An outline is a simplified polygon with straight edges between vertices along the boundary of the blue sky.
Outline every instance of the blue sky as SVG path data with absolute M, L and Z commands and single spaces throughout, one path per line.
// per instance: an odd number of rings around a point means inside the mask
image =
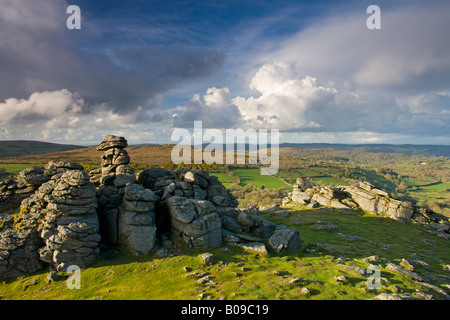
M 0 5 L 0 140 L 29 139 L 65 143 L 96 144 L 106 134 L 124 135 L 131 143 L 168 143 L 174 128 L 192 128 L 194 120 L 202 120 L 204 128 L 280 129 L 282 142 L 394 143 L 450 144 L 450 43 L 448 34 L 450 5 L 447 1 L 259 1 L 172 1 L 4 0 Z M 376 3 L 381 9 L 381 30 L 368 30 L 366 7 Z M 81 8 L 81 30 L 68 30 L 66 8 L 73 3 Z

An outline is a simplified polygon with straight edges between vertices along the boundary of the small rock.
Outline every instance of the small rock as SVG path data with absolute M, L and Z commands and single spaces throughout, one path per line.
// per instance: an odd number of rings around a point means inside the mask
M 393 263 L 389 263 L 386 268 L 392 271 L 409 277 L 417 280 L 421 282 L 423 282 L 423 278 L 416 273 L 408 270 L 400 266 Z
M 183 267 L 183 271 L 185 272 L 189 272 L 193 270 L 189 267 L 185 267 L 187 266 Z
M 305 284 L 304 280 L 303 280 L 300 278 L 292 278 L 292 279 L 288 281 L 288 282 L 284 284 L 286 285 L 290 285 L 292 286 Z
M 303 288 L 299 290 L 299 294 L 302 296 L 309 296 L 311 293 L 310 289 L 309 289 L 306 287 Z
M 414 267 L 407 259 L 403 258 L 400 263 L 400 267 L 401 266 L 410 271 L 414 271 Z
M 392 287 L 392 291 L 395 293 L 402 293 L 404 290 L 400 287 L 395 285 L 393 286 Z
M 36 279 L 35 279 L 27 283 L 25 287 L 28 287 L 36 284 L 41 280 L 38 278 Z
M 60 279 L 60 278 L 56 272 L 54 271 L 50 271 L 52 272 L 48 273 L 46 278 L 48 283 L 56 281 Z
M 197 282 L 200 284 L 206 283 L 210 281 L 212 279 L 208 276 L 205 276 L 199 279 L 198 280 Z
M 416 296 L 417 296 L 422 299 L 427 300 L 431 300 L 433 299 L 433 295 L 429 294 L 427 294 L 416 289 L 417 291 L 413 294 Z
M 335 282 L 347 283 L 348 281 L 347 277 L 343 275 L 335 277 Z
M 214 260 L 214 255 L 211 253 L 204 253 L 197 256 L 199 257 L 202 264 L 212 264 Z
M 185 276 L 188 278 L 201 278 L 206 276 L 208 274 L 205 272 L 200 273 L 198 272 L 192 272 L 194 273 L 190 273 Z
M 402 294 L 398 294 L 394 293 L 394 294 L 383 293 L 379 295 L 378 295 L 371 299 L 369 300 L 419 300 L 419 298 L 416 298 L 406 293 Z

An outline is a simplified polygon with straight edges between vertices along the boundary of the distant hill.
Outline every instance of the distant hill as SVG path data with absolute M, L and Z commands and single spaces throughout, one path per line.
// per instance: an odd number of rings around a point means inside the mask
M 398 153 L 413 156 L 437 156 L 450 157 L 450 145 L 418 145 L 406 144 L 402 145 L 384 144 L 343 144 L 321 143 L 280 143 L 279 148 L 317 149 L 342 151 L 353 152 L 384 153 Z M 247 143 L 245 146 L 235 143 L 234 146 L 229 144 L 230 149 L 237 150 L 238 146 L 247 150 L 249 150 L 249 146 Z M 218 144 L 203 144 L 203 147 L 209 146 L 212 148 L 221 146 Z M 224 144 L 221 148 L 226 151 L 227 146 Z M 257 150 L 263 147 L 256 146 Z M 266 146 L 270 149 L 270 143 Z
M 0 141 L 0 158 L 21 156 L 28 155 L 34 155 L 51 153 L 72 150 L 86 148 L 82 146 L 50 143 L 46 142 L 35 141 L 17 140 L 13 140 L 11 141 Z
M 385 153 L 399 153 L 412 156 L 414 155 L 418 156 L 422 155 L 427 156 L 437 156 L 450 157 L 450 145 L 417 145 L 407 144 L 403 145 L 381 144 L 340 144 L 318 143 L 284 143 L 280 144 L 280 148 L 294 148 L 317 149 L 330 149 L 343 151 L 356 152 Z

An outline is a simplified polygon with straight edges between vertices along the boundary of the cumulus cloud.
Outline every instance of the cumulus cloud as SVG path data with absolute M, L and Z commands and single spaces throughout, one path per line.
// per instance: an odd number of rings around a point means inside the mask
M 252 96 L 248 98 L 239 97 L 233 98 L 233 103 L 237 105 L 247 126 L 254 127 L 263 127 L 276 128 L 286 130 L 298 130 L 304 128 L 314 128 L 322 126 L 316 120 L 309 117 L 308 112 L 311 108 L 321 108 L 334 103 L 334 97 L 337 93 L 337 89 L 324 87 L 317 84 L 317 79 L 310 76 L 306 76 L 302 78 L 295 72 L 291 66 L 283 63 L 264 65 L 258 70 L 251 80 L 249 85 L 252 90 L 256 90 L 260 95 L 257 97 Z
M 194 95 L 186 105 L 177 109 L 174 118 L 174 126 L 192 126 L 194 120 L 203 120 L 205 126 L 217 128 L 235 127 L 277 129 L 283 132 L 298 132 L 333 133 L 341 138 L 344 132 L 353 138 L 360 135 L 360 142 L 375 142 L 384 141 L 387 135 L 405 135 L 443 136 L 447 135 L 450 122 L 450 95 L 443 93 L 422 95 L 402 104 L 392 95 L 359 91 L 349 87 L 344 87 L 339 90 L 330 85 L 321 85 L 319 80 L 310 75 L 301 75 L 295 71 L 294 66 L 284 63 L 276 63 L 261 65 L 249 82 L 249 88 L 256 93 L 247 97 L 237 96 L 231 99 L 229 88 L 209 88 L 202 100 L 199 94 Z
M 124 115 L 116 112 L 106 104 L 97 105 L 87 113 L 86 102 L 77 94 L 65 89 L 55 91 L 35 92 L 25 99 L 10 98 L 0 103 L 0 139 L 25 139 L 38 140 L 43 139 L 51 141 L 70 141 L 74 143 L 88 143 L 102 139 L 104 135 L 112 133 L 121 134 L 136 140 L 148 138 L 154 140 L 165 139 L 153 133 L 155 131 L 162 132 L 164 120 L 170 119 L 170 114 L 166 111 L 153 111 L 138 107 Z M 156 131 L 154 121 L 159 121 L 160 128 Z
M 173 125 L 176 127 L 192 127 L 194 121 L 201 120 L 204 128 L 227 128 L 239 126 L 241 120 L 241 116 L 238 107 L 231 102 L 229 87 L 220 88 L 214 87 L 208 89 L 202 99 L 199 94 L 195 94 L 184 107 L 177 108 L 173 117 Z

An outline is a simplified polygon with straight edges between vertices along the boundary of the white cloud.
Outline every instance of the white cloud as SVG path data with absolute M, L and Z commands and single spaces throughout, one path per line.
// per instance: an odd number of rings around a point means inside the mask
M 437 90 L 450 85 L 450 43 L 448 39 L 450 4 L 441 2 L 437 4 L 432 2 L 426 2 L 426 7 L 412 3 L 396 8 L 381 6 L 381 30 L 368 30 L 366 26 L 367 15 L 364 10 L 341 13 L 319 21 L 308 28 L 287 39 L 281 44 L 279 49 L 266 54 L 259 55 L 256 59 L 262 63 L 270 63 L 274 61 L 281 61 L 294 65 L 297 71 L 315 75 L 323 79 L 339 81 L 351 81 L 354 85 L 366 88 L 379 88 L 391 90 L 426 90 L 433 87 Z M 432 75 L 441 75 L 438 82 Z
M 192 127 L 195 120 L 203 120 L 203 128 L 227 128 L 237 126 L 239 126 L 241 118 L 238 107 L 231 102 L 229 87 L 222 88 L 212 87 L 208 88 L 202 100 L 199 94 L 195 94 L 185 106 L 177 108 L 173 117 L 173 123 L 174 127 Z
M 142 107 L 138 107 L 124 115 L 119 114 L 108 105 L 103 104 L 90 108 L 80 96 L 65 89 L 54 91 L 36 92 L 30 95 L 28 99 L 21 99 L 9 98 L 0 104 L 0 124 L 2 128 L 0 132 L 0 139 L 28 139 L 35 140 L 60 141 L 75 143 L 87 143 L 100 141 L 105 134 L 117 134 L 129 137 L 130 141 L 152 138 L 152 140 L 168 140 L 169 134 L 163 130 L 163 126 L 168 124 L 163 121 L 169 117 L 167 113 L 153 114 Z M 151 121 L 157 115 L 161 120 L 157 125 Z M 91 109 L 90 113 L 85 111 Z M 160 136 L 154 132 L 161 133 Z
M 309 117 L 308 112 L 313 108 L 317 107 L 321 108 L 334 103 L 334 98 L 338 90 L 332 88 L 324 87 L 317 84 L 317 79 L 310 76 L 306 76 L 302 78 L 295 72 L 291 66 L 283 63 L 277 63 L 263 65 L 256 73 L 250 81 L 250 88 L 259 92 L 259 97 L 237 97 L 232 100 L 234 104 L 238 107 L 243 119 L 248 127 L 261 128 L 275 128 L 283 130 L 298 130 L 304 128 L 316 128 L 322 126 L 316 120 Z
M 72 93 L 65 89 L 51 92 L 48 91 L 32 93 L 28 99 L 18 99 L 12 98 L 6 99 L 4 103 L 0 103 L 0 123 L 5 126 L 12 122 L 32 122 L 36 119 L 57 119 L 57 118 L 70 116 L 81 112 L 82 106 L 85 102 L 77 95 Z

